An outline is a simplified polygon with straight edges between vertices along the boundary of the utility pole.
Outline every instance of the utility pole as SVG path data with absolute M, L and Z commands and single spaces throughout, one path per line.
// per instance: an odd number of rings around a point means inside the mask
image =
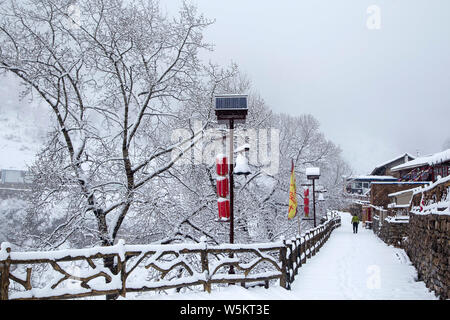
M 230 153 L 229 157 L 230 189 L 230 243 L 233 244 L 234 242 L 234 177 L 233 173 L 234 165 L 234 159 L 233 155 L 234 151 L 234 120 L 230 119 L 229 123 L 230 131 Z

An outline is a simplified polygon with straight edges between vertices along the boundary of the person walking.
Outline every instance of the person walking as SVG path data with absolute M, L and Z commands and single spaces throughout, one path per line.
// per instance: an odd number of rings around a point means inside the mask
M 357 215 L 355 214 L 352 218 L 351 222 L 353 225 L 353 233 L 357 233 L 358 231 L 358 225 L 360 220 L 359 219 Z

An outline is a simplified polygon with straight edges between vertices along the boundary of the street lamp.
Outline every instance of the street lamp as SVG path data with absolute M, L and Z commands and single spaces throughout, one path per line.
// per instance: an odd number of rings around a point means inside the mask
M 235 94 L 226 94 L 222 95 L 217 95 L 214 97 L 215 101 L 215 112 L 219 124 L 228 124 L 230 136 L 229 171 L 230 197 L 229 201 L 230 205 L 230 243 L 234 244 L 234 168 L 233 150 L 234 144 L 233 138 L 234 132 L 234 123 L 245 123 L 246 117 L 248 112 L 247 95 Z M 234 268 L 231 264 L 229 272 L 230 274 L 234 274 Z M 233 254 L 230 252 L 230 258 L 233 258 Z M 245 170 L 241 172 L 245 174 Z
M 248 160 L 246 156 L 246 154 L 250 149 L 249 143 L 244 145 L 236 149 L 235 153 L 237 154 L 236 160 L 236 164 L 234 168 L 234 174 L 237 175 L 242 175 L 246 176 L 250 174 L 251 172 L 248 164 Z
M 233 171 L 234 167 L 233 154 L 234 140 L 233 142 L 234 128 L 234 123 L 245 123 L 246 117 L 248 112 L 247 95 L 237 94 L 224 94 L 215 96 L 215 112 L 219 124 L 227 124 L 230 130 L 230 149 L 229 160 L 230 194 L 230 243 L 234 243 L 234 176 Z
M 316 219 L 315 200 L 315 180 L 320 178 L 320 168 L 316 167 L 309 167 L 311 168 L 306 168 L 306 175 L 308 180 L 312 180 L 313 190 L 313 202 L 314 222 L 314 227 L 316 227 Z

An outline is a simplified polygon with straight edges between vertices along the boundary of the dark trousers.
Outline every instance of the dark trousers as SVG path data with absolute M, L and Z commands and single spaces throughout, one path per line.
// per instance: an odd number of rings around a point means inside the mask
M 355 222 L 353 224 L 353 233 L 357 233 L 358 231 L 358 224 L 359 223 Z

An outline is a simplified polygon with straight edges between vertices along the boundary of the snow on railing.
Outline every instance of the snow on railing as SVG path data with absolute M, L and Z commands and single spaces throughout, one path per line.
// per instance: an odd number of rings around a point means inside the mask
M 126 245 L 122 239 L 115 246 L 40 252 L 13 252 L 9 243 L 2 243 L 0 249 L 0 300 L 35 299 L 67 299 L 101 295 L 126 296 L 126 293 L 196 286 L 202 286 L 204 291 L 211 292 L 211 284 L 241 283 L 242 287 L 249 283 L 265 283 L 267 288 L 270 280 L 279 279 L 281 286 L 288 289 L 302 263 L 316 253 L 328 238 L 332 230 L 340 225 L 340 216 L 334 215 L 322 224 L 303 235 L 290 240 L 271 243 L 241 244 L 224 244 L 210 247 L 205 241 L 197 244 L 143 245 Z

